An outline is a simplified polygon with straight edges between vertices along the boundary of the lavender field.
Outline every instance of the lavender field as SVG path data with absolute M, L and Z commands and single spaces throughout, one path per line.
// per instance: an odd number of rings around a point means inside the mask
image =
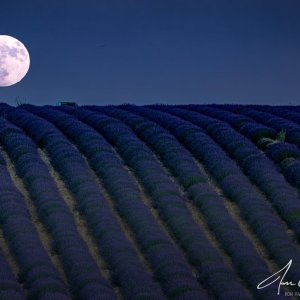
M 269 300 L 296 299 L 300 293 L 300 244 L 300 106 L 186 105 L 161 105 L 139 106 L 126 104 L 118 106 L 36 106 L 25 104 L 14 107 L 1 103 L 0 111 L 0 300 L 65 300 L 69 299 L 100 300 L 124 299 L 131 300 L 158 300 L 163 299 L 186 300 L 209 299 L 232 300 L 261 299 Z M 271 276 L 273 284 L 258 285 Z M 290 262 L 290 268 L 272 276 Z

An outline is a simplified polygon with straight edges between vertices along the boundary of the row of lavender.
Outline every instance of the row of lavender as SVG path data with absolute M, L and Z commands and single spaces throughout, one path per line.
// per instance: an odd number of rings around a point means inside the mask
M 254 284 L 254 280 L 252 283 L 252 287 L 254 291 L 255 289 Z M 246 278 L 247 277 L 244 273 L 244 278 Z M 263 272 L 262 270 L 261 273 L 261 277 L 263 273 Z M 244 257 L 244 262 L 246 262 L 245 258 Z M 245 266 L 244 271 L 245 269 L 248 270 Z M 110 121 L 113 122 L 112 118 Z M 249 278 L 248 276 L 248 280 L 249 282 Z M 242 261 L 238 262 L 241 263 L 241 262 Z M 82 109 L 81 112 L 82 114 Z M 182 178 L 183 180 L 183 175 Z M 79 113 L 78 111 L 77 113 Z M 227 242 L 228 244 L 228 241 Z M 231 253 L 232 255 L 232 252 Z M 251 279 L 250 280 L 251 282 Z M 271 293 L 270 294 L 271 296 Z
M 53 241 L 53 249 L 59 256 L 64 270 L 67 276 L 72 293 L 76 298 L 87 299 L 95 299 L 95 294 L 103 295 L 107 299 L 115 299 L 114 293 L 111 287 L 101 274 L 88 249 L 78 232 L 72 215 L 63 198 L 59 193 L 46 165 L 41 159 L 37 151 L 37 147 L 25 133 L 25 132 L 8 122 L 3 120 L 1 125 L 2 133 L 0 136 L 1 143 L 6 151 L 9 155 L 15 167 L 18 174 L 23 181 L 35 206 L 40 219 L 51 236 Z M 14 230 L 14 225 L 22 238 L 17 246 L 19 250 L 25 251 L 32 263 L 25 269 L 23 277 L 25 281 L 34 286 L 34 279 L 36 280 L 39 288 L 34 294 L 29 296 L 29 299 L 43 299 L 40 294 L 46 294 L 53 298 L 57 293 L 61 293 L 62 295 L 56 296 L 58 299 L 69 299 L 62 283 L 57 277 L 56 272 L 49 267 L 45 269 L 48 256 L 45 251 L 36 253 L 31 249 L 29 237 L 27 238 L 27 230 L 31 233 L 34 229 L 30 229 L 31 221 L 29 216 L 24 220 L 13 215 L 11 220 L 18 224 L 8 223 L 8 230 Z M 17 110 L 12 110 L 8 107 L 6 110 L 6 118 L 13 120 L 17 120 L 17 124 L 21 127 L 30 124 L 34 127 L 37 135 L 42 131 L 43 127 L 35 128 L 35 123 L 33 119 L 29 120 Z M 23 255 L 16 254 L 16 260 L 21 259 L 19 264 L 21 268 Z M 34 274 L 30 277 L 28 273 L 30 270 Z M 63 298 L 63 291 L 67 295 Z M 47 142 L 52 143 L 50 138 Z
M 258 237 L 268 250 L 270 257 L 276 261 L 279 266 L 285 265 L 291 258 L 299 266 L 300 260 L 300 254 L 296 245 L 287 234 L 280 221 L 266 202 L 264 197 L 256 190 L 245 175 L 237 165 L 203 130 L 189 122 L 165 112 L 158 111 L 171 109 L 170 107 L 158 106 L 155 110 L 143 107 L 129 106 L 122 106 L 121 108 L 137 113 L 161 125 L 170 131 L 197 159 L 203 163 L 209 172 L 219 184 L 225 194 L 240 206 L 240 211 L 243 217 L 249 224 Z M 300 276 L 298 266 L 288 275 L 295 280 Z
M 287 119 L 298 124 L 300 124 L 299 114 L 300 112 L 300 107 L 299 105 L 297 106 L 292 105 L 288 106 L 280 105 L 282 106 L 277 106 L 259 105 L 260 106 L 254 105 L 249 105 L 246 107 L 255 107 L 253 108 L 259 107 L 264 111 L 269 112 L 280 117 Z
M 204 216 L 206 222 L 230 257 L 240 276 L 250 287 L 256 299 L 273 299 L 275 290 L 271 287 L 262 291 L 257 289 L 257 283 L 271 275 L 265 263 L 258 254 L 249 240 L 247 239 L 237 223 L 233 220 L 226 207 L 222 197 L 218 194 L 209 183 L 208 176 L 198 168 L 192 156 L 178 141 L 175 137 L 166 130 L 157 124 L 135 114 L 111 107 L 92 107 L 92 109 L 103 112 L 129 125 L 138 137 L 150 147 L 152 151 L 158 155 L 160 159 L 182 186 L 195 205 Z
M 274 129 L 261 124 L 244 115 L 234 113 L 221 109 L 225 106 L 212 107 L 198 106 L 185 106 L 188 108 L 221 120 L 229 124 L 238 131 L 250 139 L 259 148 L 264 151 L 267 156 L 277 164 L 288 181 L 295 187 L 300 188 L 300 149 L 296 145 L 282 141 L 278 137 L 280 131 Z M 299 116 L 299 123 L 300 121 L 300 113 Z
M 300 125 L 300 113 L 292 112 L 284 108 L 266 107 L 256 107 L 260 110 L 266 110 L 282 117 L 277 125 L 272 127 L 266 126 L 272 123 L 267 121 L 275 118 L 275 124 L 277 120 L 276 116 L 268 114 L 269 115 L 264 115 L 264 125 L 255 121 L 255 120 L 246 115 L 241 114 L 242 109 L 235 109 L 240 113 L 233 113 L 233 107 L 229 105 L 230 111 L 227 106 L 185 106 L 185 108 L 197 111 L 223 121 L 231 125 L 235 129 L 253 141 L 257 147 L 264 151 L 266 155 L 278 165 L 286 178 L 292 185 L 300 189 L 300 150 L 298 146 L 279 139 L 278 136 L 282 130 L 287 130 L 287 140 L 291 133 L 288 129 L 288 126 L 283 125 L 284 122 L 283 117 L 287 118 L 288 122 L 291 123 L 290 119 L 295 122 L 297 121 Z M 300 131 L 300 126 L 296 130 L 298 135 Z M 250 109 L 244 109 L 249 112 Z M 295 128 L 298 125 L 293 124 Z
M 22 300 L 25 299 L 24 294 L 19 283 L 17 281 L 12 272 L 12 271 L 3 254 L 1 250 L 0 255 L 0 271 L 1 269 L 0 276 L 0 299 Z
M 262 111 L 272 114 L 270 118 L 275 120 L 270 125 L 275 129 L 279 129 L 277 123 L 279 123 L 282 127 L 280 130 L 284 129 L 286 133 L 287 142 L 288 141 L 297 145 L 299 147 L 296 147 L 289 143 L 284 143 L 276 144 L 272 147 L 269 147 L 267 154 L 273 159 L 273 156 L 277 157 L 281 160 L 283 160 L 281 167 L 286 177 L 290 183 L 300 189 L 300 156 L 299 152 L 300 140 L 300 111 L 299 107 L 291 107 L 287 108 L 281 107 L 261 107 Z M 287 158 L 284 160 L 282 159 Z
M 214 287 L 213 284 L 213 279 L 215 278 L 210 278 L 210 283 L 212 286 L 212 288 L 215 292 L 217 288 L 218 288 L 218 291 L 216 291 L 220 294 L 224 294 L 224 293 L 221 288 L 220 283 L 218 287 L 217 287 Z M 221 282 L 223 289 L 225 284 L 228 284 L 227 280 L 234 277 L 229 273 L 226 279 L 226 283 L 225 280 L 222 282 Z M 73 135 L 78 136 L 78 125 L 77 128 L 74 128 L 74 132 Z M 187 285 L 189 283 L 182 280 L 180 280 L 181 285 L 183 284 Z M 230 291 L 230 289 L 226 292 L 229 293 L 234 293 L 238 292 L 236 290 Z M 196 254 L 196 258 L 200 256 L 201 259 L 201 255 L 197 253 L 194 253 L 195 256 Z M 66 124 L 66 121 L 64 117 L 63 123 L 59 125 L 62 126 L 62 124 Z M 168 281 L 170 281 L 172 277 L 170 274 L 172 273 L 167 274 L 171 277 L 168 278 Z M 187 293 L 191 287 L 187 286 L 186 285 Z M 169 254 L 167 253 L 165 253 L 165 258 L 169 257 Z M 49 114 L 48 118 L 52 115 L 52 116 L 57 115 L 52 113 L 52 114 Z M 160 252 L 160 255 L 164 254 L 163 253 L 161 250 L 163 250 L 161 247 Z M 99 121 L 101 121 L 101 119 L 96 122 L 96 120 L 92 120 L 95 122 L 99 124 Z M 209 275 L 211 276 L 211 274 L 207 274 L 206 273 L 206 278 Z M 184 238 L 184 234 L 182 234 L 182 239 Z M 77 112 L 82 114 L 82 110 L 79 112 Z M 208 259 L 210 257 L 204 257 L 204 258 Z M 118 181 L 114 181 L 114 183 L 116 182 Z M 219 274 L 222 276 L 225 276 L 223 275 Z M 225 294 L 225 296 L 223 295 L 225 298 L 226 296 Z M 56 118 L 54 117 L 53 117 L 54 119 Z M 89 135 L 88 135 L 89 137 L 91 136 Z M 191 216 L 187 217 L 190 218 L 190 217 Z M 209 253 L 209 251 L 206 252 Z M 198 262 L 197 262 L 198 264 L 200 263 Z M 171 266 L 172 265 L 168 266 L 171 267 Z M 102 168 L 103 170 L 103 165 Z M 115 171 L 117 170 L 112 170 Z M 182 231 L 181 228 L 180 230 Z M 174 260 L 173 263 L 174 265 Z M 222 265 L 221 266 L 223 269 Z M 203 253 L 202 256 L 203 257 Z M 124 187 L 123 188 L 124 190 Z
M 206 237 L 202 229 L 194 220 L 185 203 L 177 184 L 173 182 L 154 156 L 151 150 L 144 144 L 139 139 L 127 125 L 103 114 L 98 113 L 94 116 L 103 122 L 100 126 L 95 122 L 83 117 L 84 109 L 73 112 L 75 116 L 83 120 L 103 134 L 110 143 L 115 147 L 124 161 L 133 171 L 142 184 L 144 188 L 152 198 L 153 202 L 172 233 L 177 242 L 186 253 L 191 264 L 197 269 L 200 282 L 219 299 L 232 299 L 236 298 L 243 299 L 248 297 L 234 272 L 225 265 L 222 258 Z
M 274 163 L 267 158 L 260 150 L 255 147 L 251 141 L 243 136 L 226 123 L 204 115 L 198 112 L 203 109 L 200 107 L 193 107 L 197 112 L 188 110 L 172 108 L 165 109 L 184 119 L 189 121 L 205 130 L 238 164 L 242 168 L 244 172 L 267 196 L 277 210 L 280 215 L 295 232 L 298 238 L 300 236 L 300 203 L 298 195 L 292 187 L 287 183 L 282 175 L 278 171 Z
M 286 138 L 288 142 L 295 144 L 299 146 L 300 144 L 300 137 L 299 112 L 299 107 L 291 107 L 287 108 L 283 107 L 274 107 L 255 105 L 243 106 L 245 105 L 211 105 L 215 108 L 220 108 L 226 111 L 230 111 L 236 113 L 240 115 L 244 115 L 256 121 L 257 122 L 274 129 L 278 132 L 283 128 L 286 132 Z
M 1 198 L 0 213 L 0 220 L 3 233 L 12 254 L 18 264 L 20 272 L 18 280 L 22 282 L 25 288 L 28 292 L 28 297 L 32 299 L 46 299 L 53 296 L 58 296 L 62 299 L 69 299 L 67 290 L 57 271 L 53 265 L 39 238 L 38 234 L 33 223 L 29 212 L 26 206 L 24 199 L 20 193 L 16 188 L 6 168 L 6 165 L 3 160 L 0 169 L 1 184 L 0 193 Z M 19 157 L 22 161 L 22 150 L 19 146 L 19 136 L 20 130 L 13 126 L 9 125 L 7 121 L 1 118 L 0 127 L 0 141 L 6 150 L 16 149 L 12 154 L 14 158 Z M 11 283 L 6 285 L 4 281 L 1 286 L 1 293 L 4 298 L 5 294 L 10 299 L 19 299 L 14 295 L 16 292 L 20 293 L 20 289 Z M 3 293 L 7 286 L 6 292 L 3 296 Z M 12 279 L 9 275 L 7 280 Z M 13 291 L 7 287 L 12 287 Z
M 300 149 L 295 145 L 279 140 L 278 136 L 279 132 L 274 129 L 258 123 L 249 117 L 243 115 L 230 112 L 222 109 L 225 106 L 212 107 L 188 105 L 190 106 L 183 106 L 188 109 L 194 110 L 225 122 L 231 125 L 235 129 L 248 138 L 259 148 L 264 151 L 267 156 L 276 163 L 288 181 L 295 187 L 300 188 Z
M 125 299 L 142 299 L 144 296 L 148 299 L 164 299 L 163 295 L 158 286 L 151 278 L 143 268 L 135 251 L 123 232 L 120 226 L 110 210 L 101 192 L 91 176 L 88 168 L 79 152 L 76 150 L 57 128 L 50 123 L 24 110 L 17 109 L 7 114 L 7 119 L 23 128 L 28 135 L 36 142 L 38 146 L 44 148 L 51 159 L 51 163 L 58 172 L 71 192 L 74 196 L 79 211 L 85 218 L 101 252 L 105 258 L 111 271 L 113 284 L 121 286 Z M 77 259 L 83 264 L 80 270 L 81 276 L 87 284 L 85 288 L 87 293 L 80 295 L 78 289 L 74 293 L 80 296 L 80 299 L 86 299 L 98 297 L 100 299 L 108 299 L 108 293 L 105 289 L 100 290 L 97 286 L 97 280 L 91 277 L 97 271 L 92 269 L 87 260 L 80 257 L 78 252 Z M 80 248 L 76 245 L 73 245 L 77 252 Z M 106 290 L 109 286 L 106 282 L 105 286 Z M 81 247 L 85 244 L 81 242 Z M 66 231 L 64 234 L 68 235 Z
M 109 144 L 94 130 L 80 122 L 76 119 L 61 112 L 43 109 L 34 109 L 34 107 L 26 106 L 26 109 L 30 110 L 46 119 L 52 122 L 73 141 L 85 155 L 93 168 L 107 189 L 114 199 L 116 208 L 121 216 L 128 224 L 140 246 L 141 251 L 146 258 L 150 263 L 153 269 L 155 277 L 161 285 L 167 296 L 172 299 L 207 299 L 206 293 L 202 291 L 199 285 L 193 276 L 186 262 L 177 249 L 172 243 L 169 237 L 165 235 L 147 208 L 141 200 L 141 196 L 137 187 L 128 175 L 121 162 L 116 155 Z M 130 293 L 128 299 L 142 299 L 142 293 L 144 293 L 144 297 L 148 299 L 160 297 L 151 284 L 145 281 L 142 270 L 138 272 L 134 272 L 130 266 L 126 266 L 126 262 L 132 265 L 133 261 L 126 253 L 122 253 L 122 249 L 127 250 L 121 245 L 116 244 L 107 246 L 108 255 L 114 255 L 115 267 L 125 274 L 119 277 L 124 280 L 123 286 L 125 294 Z M 74 150 L 68 149 L 67 153 L 70 159 L 70 164 L 72 165 L 72 156 L 74 159 Z M 95 234 L 99 235 L 106 227 L 100 226 L 96 228 Z M 110 231 L 107 231 L 107 237 L 113 238 Z M 92 120 L 98 124 L 102 120 Z M 99 222 L 102 216 L 98 214 Z

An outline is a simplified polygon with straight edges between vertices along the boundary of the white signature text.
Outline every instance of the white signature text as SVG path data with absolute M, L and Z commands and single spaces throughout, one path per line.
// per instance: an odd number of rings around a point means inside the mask
M 262 289 L 268 286 L 269 286 L 277 281 L 279 281 L 278 286 L 278 295 L 280 294 L 280 290 L 281 286 L 296 286 L 300 287 L 300 279 L 297 284 L 291 281 L 284 281 L 284 279 L 292 264 L 292 258 L 287 264 L 286 266 L 285 266 L 277 272 L 272 275 L 261 282 L 257 285 L 257 289 Z

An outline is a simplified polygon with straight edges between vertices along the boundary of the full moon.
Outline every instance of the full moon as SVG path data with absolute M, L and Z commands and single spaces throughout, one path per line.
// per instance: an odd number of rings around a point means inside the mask
M 4 87 L 12 85 L 22 80 L 24 76 L 25 76 L 29 69 L 30 63 L 30 59 L 29 54 L 25 46 L 17 39 L 7 35 L 0 35 L 0 86 Z

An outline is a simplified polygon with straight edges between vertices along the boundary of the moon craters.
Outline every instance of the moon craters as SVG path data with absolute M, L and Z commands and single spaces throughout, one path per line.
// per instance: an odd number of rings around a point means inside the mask
M 15 38 L 8 36 L 4 35 L 0 35 L 0 86 L 9 86 L 14 84 L 20 81 L 26 74 L 29 68 L 30 62 L 30 58 L 27 50 L 23 44 Z

